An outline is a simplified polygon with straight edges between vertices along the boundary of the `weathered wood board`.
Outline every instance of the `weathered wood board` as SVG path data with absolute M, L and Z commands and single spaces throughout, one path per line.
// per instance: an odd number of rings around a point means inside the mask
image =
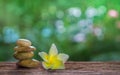
M 25 68 L 21 68 L 17 67 L 15 63 L 13 62 L 1 62 L 0 65 L 0 75 L 120 75 L 120 62 L 68 62 L 65 64 L 66 68 L 65 70 L 47 70 L 43 69 L 41 65 L 37 68 L 31 69 Z

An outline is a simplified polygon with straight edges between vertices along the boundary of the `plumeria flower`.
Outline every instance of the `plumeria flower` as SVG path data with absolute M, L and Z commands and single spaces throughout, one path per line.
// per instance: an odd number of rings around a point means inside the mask
M 64 63 L 68 60 L 69 56 L 67 54 L 61 53 L 58 54 L 58 51 L 55 45 L 56 44 L 52 44 L 52 45 L 48 54 L 44 52 L 40 52 L 38 53 L 41 57 L 43 59 L 42 66 L 46 69 L 65 69 Z

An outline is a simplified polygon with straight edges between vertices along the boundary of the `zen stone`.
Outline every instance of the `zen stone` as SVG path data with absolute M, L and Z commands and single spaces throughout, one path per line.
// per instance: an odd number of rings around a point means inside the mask
M 17 59 L 20 60 L 31 59 L 34 55 L 35 54 L 31 51 L 32 52 L 15 52 L 13 56 Z
M 31 41 L 30 41 L 26 39 L 20 39 L 17 41 L 17 45 L 20 46 L 31 46 Z
M 17 65 L 23 67 L 34 68 L 39 66 L 40 64 L 40 62 L 34 59 L 29 59 L 25 60 L 22 60 L 17 63 Z
M 36 50 L 37 49 L 33 46 L 22 46 L 24 47 L 20 46 L 16 46 L 14 49 L 15 51 L 20 52 L 27 52 Z

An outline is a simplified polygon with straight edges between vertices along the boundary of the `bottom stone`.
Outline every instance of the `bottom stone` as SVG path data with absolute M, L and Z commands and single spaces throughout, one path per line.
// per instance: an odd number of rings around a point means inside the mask
M 25 59 L 27 60 L 22 60 L 17 63 L 17 65 L 21 67 L 34 68 L 38 67 L 40 64 L 40 62 L 34 59 Z

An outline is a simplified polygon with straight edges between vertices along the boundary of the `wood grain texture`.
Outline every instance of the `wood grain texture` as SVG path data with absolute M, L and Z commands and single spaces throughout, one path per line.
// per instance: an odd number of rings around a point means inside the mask
M 13 62 L 1 62 L 0 65 L 0 75 L 120 75 L 120 62 L 68 62 L 65 64 L 66 68 L 65 70 L 47 70 L 43 69 L 41 65 L 37 68 L 27 69 L 29 68 L 23 68 L 17 67 L 15 63 Z

